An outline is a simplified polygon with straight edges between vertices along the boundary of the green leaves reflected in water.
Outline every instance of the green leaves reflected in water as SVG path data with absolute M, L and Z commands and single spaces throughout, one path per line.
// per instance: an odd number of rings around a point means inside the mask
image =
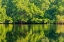
M 7 38 L 6 33 L 12 31 L 13 24 L 12 26 L 11 24 L 9 25 L 0 24 L 0 42 L 6 42 L 7 41 L 6 38 L 6 36 Z
M 64 27 L 63 29 L 64 25 L 60 25 L 46 24 L 20 24 L 22 25 L 18 24 L 13 25 L 11 24 L 0 24 L 0 42 L 64 42 Z

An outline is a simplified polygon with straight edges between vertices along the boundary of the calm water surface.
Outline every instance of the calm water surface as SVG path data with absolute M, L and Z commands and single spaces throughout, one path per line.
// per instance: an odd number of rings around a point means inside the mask
M 60 25 L 46 24 L 20 24 L 22 25 L 16 24 L 15 25 L 9 24 L 5 24 L 7 25 L 3 24 L 0 24 L 0 42 L 64 42 L 64 25 Z

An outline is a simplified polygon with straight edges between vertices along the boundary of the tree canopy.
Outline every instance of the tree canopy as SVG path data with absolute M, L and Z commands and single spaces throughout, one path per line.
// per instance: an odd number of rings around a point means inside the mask
M 63 22 L 64 18 L 63 19 L 64 13 L 64 1 L 62 0 L 0 0 L 0 23 L 50 23 L 59 22 Z M 59 15 L 59 18 L 62 18 L 60 19 L 58 19 L 58 18 Z M 63 21 L 60 21 L 61 20 Z

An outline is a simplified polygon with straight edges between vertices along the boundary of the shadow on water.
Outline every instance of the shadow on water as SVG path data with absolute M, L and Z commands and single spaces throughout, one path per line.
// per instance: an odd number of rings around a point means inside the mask
M 64 27 L 63 29 L 64 25 L 60 25 L 46 24 L 16 24 L 14 25 L 10 24 L 4 25 L 6 24 L 0 24 L 0 42 L 64 42 Z

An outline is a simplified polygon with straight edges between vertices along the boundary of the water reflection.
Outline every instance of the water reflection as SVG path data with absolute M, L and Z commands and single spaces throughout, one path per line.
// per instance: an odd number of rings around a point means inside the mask
M 8 25 L 0 24 L 0 42 L 6 42 L 6 33 L 12 30 L 12 26 L 14 25 L 11 25 L 11 24 L 7 26 Z
M 44 24 L 21 24 L 23 25 L 15 24 L 16 25 L 8 24 L 4 25 L 6 24 L 0 24 L 0 42 L 64 42 L 64 27 L 63 29 L 64 25 L 59 25 L 47 24 L 42 25 Z

